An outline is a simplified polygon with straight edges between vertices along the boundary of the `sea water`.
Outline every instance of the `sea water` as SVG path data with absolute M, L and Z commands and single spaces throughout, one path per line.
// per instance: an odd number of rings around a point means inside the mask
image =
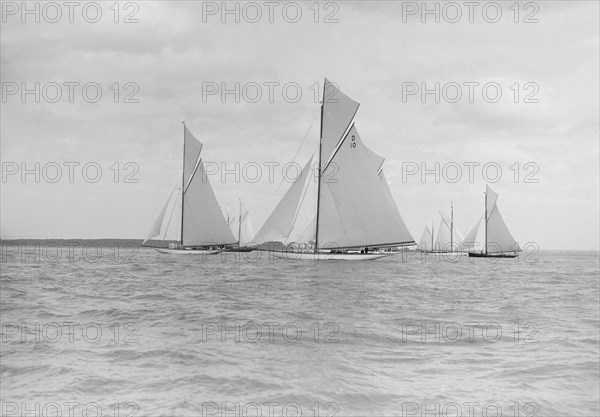
M 1 385 L 2 415 L 207 416 L 424 416 L 595 416 L 599 414 L 599 252 L 543 251 L 513 259 L 492 260 L 404 253 L 369 262 L 330 261 L 324 262 L 272 259 L 264 252 L 207 256 L 172 256 L 147 249 L 120 251 L 106 247 L 100 256 L 56 256 L 4 251 L 1 265 Z

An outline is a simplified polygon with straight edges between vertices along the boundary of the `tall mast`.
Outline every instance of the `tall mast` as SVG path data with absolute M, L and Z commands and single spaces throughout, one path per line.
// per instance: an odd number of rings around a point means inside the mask
M 318 162 L 318 178 L 317 201 L 316 228 L 315 239 L 315 245 L 314 252 L 317 253 L 318 251 L 318 241 L 319 223 L 320 199 L 321 177 L 321 157 L 322 143 L 323 121 L 323 116 L 325 96 L 326 79 L 323 86 L 323 92 L 321 108 L 320 131 L 319 149 Z
M 487 233 L 487 224 L 488 220 L 487 211 L 487 192 L 485 192 L 485 200 L 484 198 L 485 204 L 485 252 L 487 256 L 488 251 L 487 246 L 487 238 L 488 240 Z
M 451 242 L 450 252 L 453 252 L 453 204 L 451 200 L 451 217 L 450 230 L 451 234 L 450 239 L 451 237 Z
M 240 247 L 241 237 L 241 231 L 242 213 L 242 208 L 241 197 L 239 200 L 239 210 L 238 229 L 238 248 Z
M 182 186 L 182 195 L 181 216 L 181 246 L 183 249 L 183 239 L 184 211 L 184 204 L 185 182 L 185 121 L 182 121 L 183 127 L 183 135 L 184 139 L 183 144 L 183 161 Z

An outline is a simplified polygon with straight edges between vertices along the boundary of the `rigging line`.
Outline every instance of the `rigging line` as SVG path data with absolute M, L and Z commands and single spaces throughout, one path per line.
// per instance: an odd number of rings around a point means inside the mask
M 292 162 L 295 162 L 297 157 L 301 150 L 304 144 L 305 143 L 317 117 L 317 115 L 315 115 L 308 129 L 307 130 L 301 143 L 295 154 Z M 275 196 L 281 187 L 283 183 L 284 179 L 282 174 L 280 182 L 277 187 L 275 191 L 271 197 L 271 199 L 267 207 L 268 211 L 272 212 L 273 208 L 274 207 L 272 207 Z

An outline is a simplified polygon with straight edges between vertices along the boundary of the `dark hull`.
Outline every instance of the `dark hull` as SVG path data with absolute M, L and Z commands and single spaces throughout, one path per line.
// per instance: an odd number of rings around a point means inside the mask
M 478 258 L 514 258 L 518 256 L 517 254 L 503 254 L 505 253 L 493 254 L 489 253 L 489 254 L 478 252 L 469 252 L 468 255 L 469 257 Z

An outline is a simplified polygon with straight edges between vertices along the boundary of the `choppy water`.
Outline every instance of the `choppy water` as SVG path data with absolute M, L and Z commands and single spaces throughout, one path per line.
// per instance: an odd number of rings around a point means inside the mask
M 406 415 L 485 415 L 594 416 L 599 414 L 599 258 L 597 252 L 541 252 L 535 256 L 539 262 L 469 260 L 465 257 L 456 263 L 398 256 L 370 262 L 293 262 L 263 258 L 257 262 L 222 261 L 221 257 L 169 257 L 144 248 L 124 262 L 115 262 L 114 250 L 108 250 L 99 262 L 63 258 L 55 262 L 6 255 L 1 265 L 1 398 L 3 415 L 22 415 L 25 411 L 41 415 L 73 415 L 137 416 L 248 416 Z

